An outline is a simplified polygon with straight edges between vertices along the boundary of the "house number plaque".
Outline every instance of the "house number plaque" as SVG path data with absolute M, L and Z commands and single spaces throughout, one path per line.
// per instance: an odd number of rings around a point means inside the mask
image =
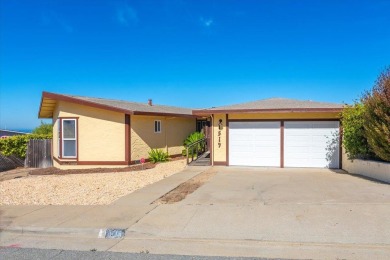
M 218 148 L 222 147 L 221 146 L 221 131 L 223 128 L 222 119 L 219 119 L 218 128 Z

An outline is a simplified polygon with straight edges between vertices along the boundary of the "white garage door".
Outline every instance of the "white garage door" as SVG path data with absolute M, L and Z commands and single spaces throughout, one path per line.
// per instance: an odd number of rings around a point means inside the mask
M 244 166 L 271 166 L 280 167 L 280 122 L 229 122 L 229 165 Z
M 284 167 L 310 167 L 333 168 L 339 168 L 339 122 L 335 121 L 288 121 L 284 123 Z

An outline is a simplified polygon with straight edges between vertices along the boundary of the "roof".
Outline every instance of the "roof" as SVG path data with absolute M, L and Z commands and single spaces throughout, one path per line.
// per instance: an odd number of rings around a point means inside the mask
M 302 100 L 282 98 L 271 98 L 269 99 L 265 99 L 244 103 L 237 104 L 211 108 L 205 109 L 194 110 L 193 113 L 197 115 L 207 114 L 214 113 L 231 113 L 235 112 L 242 113 L 265 112 L 340 112 L 344 106 L 342 104 L 322 102 L 317 102 L 309 100 Z
M 3 136 L 21 135 L 24 135 L 29 133 L 24 132 L 14 131 L 12 130 L 0 129 L 0 137 Z
M 150 105 L 146 103 L 142 103 L 119 100 L 106 99 L 102 98 L 88 97 L 53 93 L 47 92 L 42 92 L 42 98 L 41 103 L 39 111 L 39 118 L 52 118 L 55 107 L 58 101 L 63 101 L 109 110 L 128 114 L 137 115 L 155 115 L 164 116 L 187 117 L 193 117 L 192 113 L 192 109 L 179 107 L 160 105 Z

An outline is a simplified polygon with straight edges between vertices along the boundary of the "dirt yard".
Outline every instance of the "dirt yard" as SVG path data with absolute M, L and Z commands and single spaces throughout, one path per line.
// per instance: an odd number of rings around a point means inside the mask
M 140 171 L 120 172 L 102 173 L 45 175 L 37 176 L 32 175 L 22 178 L 9 180 L 0 182 L 0 205 L 106 205 L 111 203 L 117 199 L 147 185 L 158 181 L 183 170 L 186 166 L 186 161 L 182 159 L 164 163 L 157 164 L 154 168 Z
M 176 202 L 178 202 L 182 200 L 187 196 L 195 191 L 204 184 L 216 174 L 216 170 L 212 169 L 210 169 L 196 176 L 181 184 L 177 187 L 171 191 L 160 198 L 153 202 L 155 204 L 172 204 Z

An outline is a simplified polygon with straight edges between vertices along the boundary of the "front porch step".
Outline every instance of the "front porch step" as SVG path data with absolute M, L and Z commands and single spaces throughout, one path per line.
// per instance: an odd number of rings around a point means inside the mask
M 208 151 L 203 154 L 197 159 L 188 164 L 191 166 L 207 166 L 211 165 L 210 154 L 210 152 Z

